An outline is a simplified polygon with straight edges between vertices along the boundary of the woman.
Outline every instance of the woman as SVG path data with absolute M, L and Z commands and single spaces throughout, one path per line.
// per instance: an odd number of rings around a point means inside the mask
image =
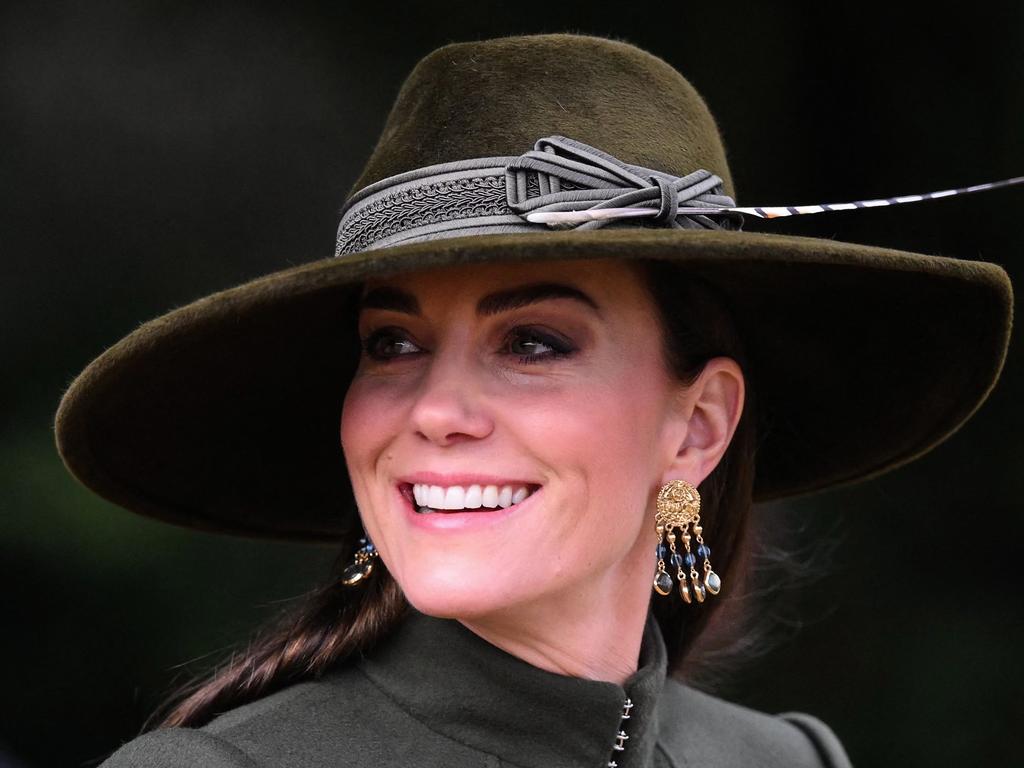
M 703 100 L 669 64 L 626 43 L 579 35 L 538 35 L 447 45 L 423 59 L 404 83 L 378 145 L 343 209 L 335 258 L 288 269 L 195 302 L 144 325 L 92 363 L 68 389 L 57 416 L 58 447 L 70 470 L 91 489 L 131 510 L 211 531 L 340 541 L 338 572 L 303 608 L 215 675 L 185 690 L 150 732 L 121 747 L 105 765 L 521 765 L 525 766 L 848 765 L 843 748 L 828 726 L 806 713 L 767 715 L 726 702 L 688 686 L 692 663 L 734 630 L 737 600 L 749 577 L 751 504 L 862 479 L 910 461 L 946 438 L 981 404 L 999 376 L 1008 341 L 1013 292 L 1001 267 L 830 241 L 742 232 L 720 136 Z M 529 216 L 577 209 L 613 215 L 560 230 Z

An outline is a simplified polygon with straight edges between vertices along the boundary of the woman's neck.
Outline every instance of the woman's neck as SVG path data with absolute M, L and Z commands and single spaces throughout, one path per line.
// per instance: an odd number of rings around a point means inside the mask
M 647 568 L 651 574 L 635 572 L 644 570 L 643 565 L 631 565 L 632 574 L 611 568 L 595 583 L 580 585 L 556 594 L 546 601 L 513 606 L 486 615 L 457 618 L 464 626 L 493 645 L 541 669 L 564 675 L 621 684 L 637 670 L 639 654 L 652 591 L 648 575 L 653 577 L 653 566 Z

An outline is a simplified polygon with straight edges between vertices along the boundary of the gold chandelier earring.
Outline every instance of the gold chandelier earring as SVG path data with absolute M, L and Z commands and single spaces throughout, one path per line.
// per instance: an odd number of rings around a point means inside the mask
M 672 575 L 667 571 L 665 559 L 667 554 L 671 567 L 675 569 L 681 597 L 689 605 L 695 597 L 698 603 L 703 603 L 707 594 L 718 595 L 721 589 L 721 579 L 712 569 L 710 562 L 710 549 L 703 540 L 700 522 L 700 496 L 695 486 L 684 480 L 676 479 L 662 486 L 657 497 L 656 526 L 657 538 L 657 569 L 652 587 L 660 595 L 669 595 L 672 590 Z M 699 557 L 703 559 L 703 579 L 699 577 L 696 566 Z M 677 538 L 682 541 L 685 553 L 678 552 L 676 546 Z M 694 538 L 697 544 L 696 555 L 691 551 L 691 542 Z

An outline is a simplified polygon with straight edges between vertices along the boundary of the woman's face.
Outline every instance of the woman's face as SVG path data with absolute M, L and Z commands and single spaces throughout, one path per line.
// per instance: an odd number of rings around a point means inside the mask
M 410 602 L 422 612 L 445 617 L 472 617 L 523 604 L 584 594 L 586 588 L 621 590 L 622 578 L 642 585 L 648 595 L 655 565 L 654 498 L 680 447 L 686 425 L 676 418 L 681 388 L 664 369 L 656 307 L 631 265 L 614 259 L 531 263 L 465 265 L 372 280 L 365 287 L 358 325 L 365 350 L 344 402 L 340 437 L 364 527 Z

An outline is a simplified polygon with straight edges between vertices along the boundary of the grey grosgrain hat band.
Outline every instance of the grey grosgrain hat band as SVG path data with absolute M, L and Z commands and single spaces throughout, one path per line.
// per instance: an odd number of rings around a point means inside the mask
M 550 226 L 530 222 L 524 217 L 531 212 L 588 210 L 628 206 L 647 206 L 657 208 L 652 223 L 673 228 L 741 229 L 743 214 L 733 213 L 713 219 L 699 213 L 689 214 L 680 211 L 681 203 L 691 210 L 728 208 L 735 205 L 734 199 L 722 193 L 723 179 L 702 168 L 682 177 L 620 161 L 597 148 L 560 135 L 538 139 L 533 150 L 517 157 L 477 158 L 428 166 L 384 179 L 361 190 L 345 206 L 339 226 L 335 255 L 443 237 L 500 233 L 548 231 Z M 612 220 L 582 222 L 577 229 L 592 229 L 604 226 Z

